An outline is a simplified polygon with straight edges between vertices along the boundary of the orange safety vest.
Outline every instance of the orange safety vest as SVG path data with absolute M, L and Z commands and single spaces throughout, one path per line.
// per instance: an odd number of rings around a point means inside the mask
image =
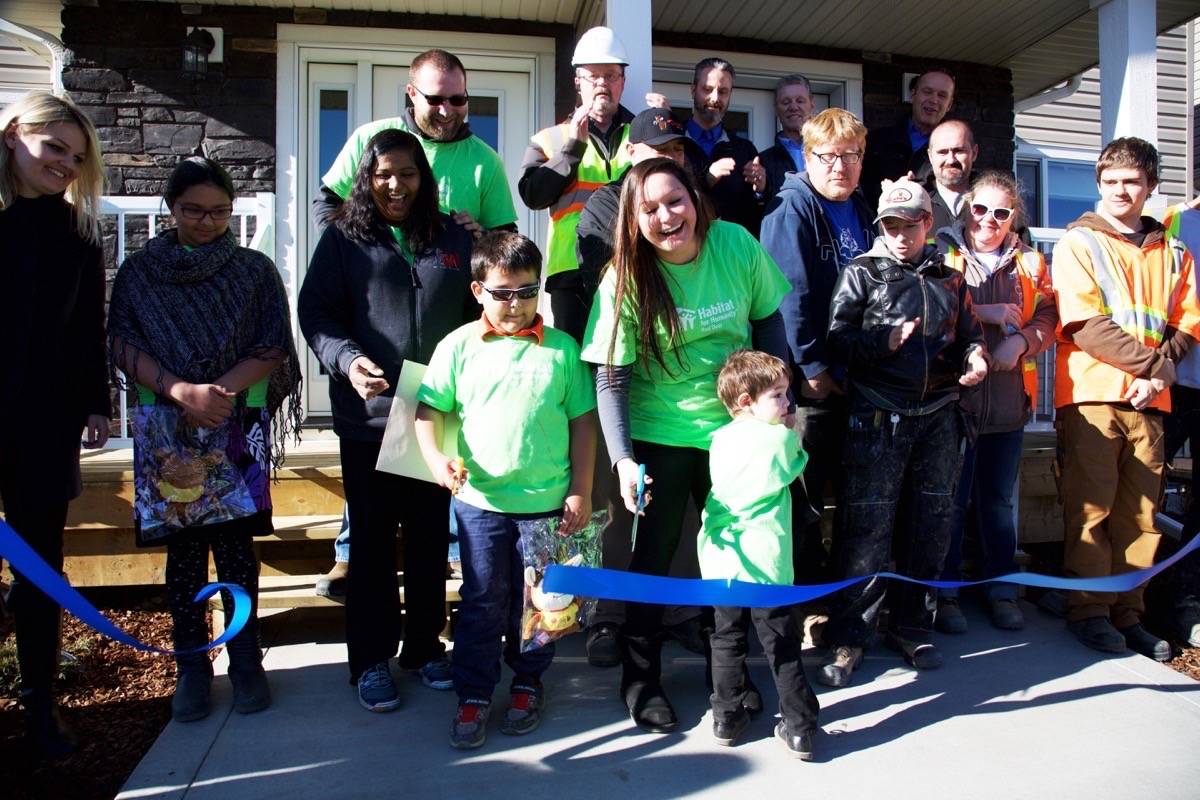
M 1051 299 L 1044 297 L 1038 287 L 1046 271 L 1044 259 L 1038 251 L 1021 247 L 1016 253 L 1016 272 L 1021 298 L 1021 316 L 1023 325 L 1030 321 L 1039 303 L 1044 301 L 1053 303 Z M 1038 392 L 1037 361 L 1036 355 L 1022 358 L 1022 380 L 1032 408 L 1036 408 L 1036 400 Z M 948 245 L 945 255 L 945 264 L 965 275 L 966 257 L 955 245 Z

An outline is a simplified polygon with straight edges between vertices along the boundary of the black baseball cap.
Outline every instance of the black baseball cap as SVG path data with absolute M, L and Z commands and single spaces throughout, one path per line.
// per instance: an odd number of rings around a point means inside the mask
M 669 110 L 660 108 L 649 108 L 637 114 L 630 124 L 629 142 L 635 144 L 642 143 L 652 146 L 658 146 L 673 140 L 684 138 L 685 134 L 682 124 L 672 116 Z

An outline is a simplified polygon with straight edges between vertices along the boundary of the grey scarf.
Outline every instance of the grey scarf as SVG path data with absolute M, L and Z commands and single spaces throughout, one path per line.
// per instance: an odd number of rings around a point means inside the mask
M 281 350 L 288 356 L 270 375 L 267 397 L 267 409 L 276 419 L 272 463 L 277 467 L 282 459 L 282 441 L 290 434 L 297 437 L 301 419 L 299 362 L 293 341 L 286 293 L 274 264 L 265 255 L 239 246 L 232 232 L 207 245 L 190 249 L 179 244 L 176 230 L 168 230 L 148 242 L 144 249 L 124 260 L 114 282 L 108 320 L 109 342 L 119 339 L 137 353 L 151 355 L 161 367 L 192 383 L 211 383 L 241 361 Z M 121 364 L 122 351 L 111 347 L 114 373 L 121 368 L 132 374 L 136 364 Z M 163 395 L 161 374 L 154 389 Z

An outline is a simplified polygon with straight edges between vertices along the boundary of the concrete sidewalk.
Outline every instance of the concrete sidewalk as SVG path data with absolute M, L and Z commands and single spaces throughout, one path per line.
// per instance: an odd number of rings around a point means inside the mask
M 547 800 L 705 797 L 773 800 L 784 795 L 846 798 L 1077 798 L 1182 800 L 1200 797 L 1200 684 L 1138 655 L 1104 658 L 1080 646 L 1056 621 L 1025 605 L 1030 625 L 1019 634 L 995 631 L 981 614 L 968 610 L 973 631 L 962 637 L 939 637 L 947 662 L 938 672 L 916 673 L 888 650 L 874 649 L 845 690 L 817 689 L 822 705 L 816 763 L 796 762 L 772 736 L 774 720 L 769 712 L 756 719 L 736 748 L 714 745 L 701 659 L 671 644 L 664 654 L 664 683 L 681 719 L 680 733 L 654 736 L 636 731 L 617 699 L 619 669 L 592 669 L 583 658 L 582 636 L 568 637 L 546 679 L 549 703 L 542 726 L 528 737 L 499 735 L 496 717 L 506 702 L 506 682 L 499 689 L 488 741 L 480 751 L 459 752 L 446 743 L 455 704 L 453 692 L 434 692 L 407 674 L 399 679 L 404 705 L 394 714 L 371 714 L 359 708 L 345 668 L 339 609 L 313 609 L 283 613 L 264 620 L 265 661 L 276 702 L 267 712 L 246 716 L 231 713 L 228 681 L 216 679 L 213 716 L 199 723 L 169 725 L 126 784 L 119 798 L 414 798 Z M 769 711 L 777 699 L 762 655 L 750 661 Z M 811 680 L 820 654 L 806 658 Z

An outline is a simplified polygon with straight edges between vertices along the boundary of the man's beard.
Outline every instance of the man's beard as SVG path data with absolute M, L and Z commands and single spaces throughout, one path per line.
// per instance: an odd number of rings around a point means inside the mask
M 448 141 L 457 136 L 464 122 L 463 115 L 457 113 L 446 119 L 441 119 L 433 109 L 423 114 L 414 114 L 418 126 L 428 138 L 437 141 Z

